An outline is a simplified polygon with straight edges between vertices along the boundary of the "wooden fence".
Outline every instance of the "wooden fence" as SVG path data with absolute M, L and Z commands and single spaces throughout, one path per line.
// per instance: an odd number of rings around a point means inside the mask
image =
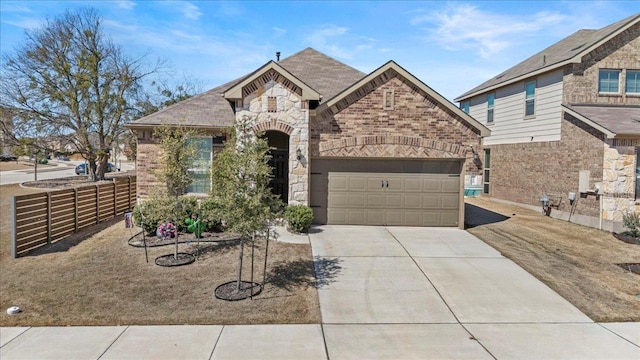
M 136 200 L 136 176 L 114 178 L 112 183 L 103 183 L 68 189 L 12 197 L 11 213 L 12 219 L 12 255 L 14 259 L 45 245 L 57 242 L 83 229 L 111 219 L 132 209 Z

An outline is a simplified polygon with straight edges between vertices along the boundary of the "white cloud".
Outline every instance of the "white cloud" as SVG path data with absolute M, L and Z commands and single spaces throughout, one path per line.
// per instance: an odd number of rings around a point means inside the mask
M 43 26 L 47 23 L 43 18 L 20 17 L 10 20 L 2 20 L 3 23 L 10 25 L 12 25 L 25 30 L 34 30 Z
M 136 3 L 132 0 L 120 0 L 115 2 L 118 7 L 122 9 L 130 10 L 133 9 L 136 5 Z
M 189 2 L 180 2 L 180 6 L 179 8 L 183 15 L 184 16 L 189 19 L 196 20 L 202 15 L 202 13 L 199 8 L 199 7 Z
M 358 54 L 373 47 L 374 39 L 357 35 L 353 35 L 349 33 L 350 28 L 333 25 L 326 25 L 316 30 L 311 32 L 305 39 L 310 45 L 318 50 L 326 53 L 331 56 L 346 59 L 352 59 Z
M 272 27 L 273 33 L 274 33 L 273 37 L 276 38 L 280 37 L 287 33 L 287 30 L 282 28 L 276 27 Z
M 488 12 L 480 10 L 474 5 L 456 3 L 448 6 L 443 11 L 416 14 L 410 21 L 413 26 L 432 25 L 426 29 L 429 34 L 430 40 L 449 50 L 471 50 L 478 53 L 481 57 L 486 59 L 502 52 L 519 42 L 522 37 L 531 36 L 548 27 L 562 23 L 568 17 L 554 12 L 540 12 L 525 16 L 508 15 Z

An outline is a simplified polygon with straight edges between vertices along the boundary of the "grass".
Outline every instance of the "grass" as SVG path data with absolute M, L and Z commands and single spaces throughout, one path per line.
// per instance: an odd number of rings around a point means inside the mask
M 640 245 L 625 243 L 615 238 L 611 233 L 547 217 L 538 212 L 515 206 L 501 203 L 484 198 L 474 198 L 467 202 L 511 218 L 507 220 L 477 226 L 467 230 L 492 246 L 549 286 L 595 321 L 604 322 L 640 321 L 640 275 L 627 271 L 616 265 L 620 263 L 640 263 Z
M 310 246 L 270 242 L 266 285 L 264 291 L 253 299 L 231 302 L 216 299 L 213 294 L 215 287 L 225 282 L 236 279 L 239 253 L 238 242 L 201 244 L 201 257 L 192 265 L 168 268 L 155 265 L 152 261 L 158 256 L 173 253 L 173 246 L 149 248 L 149 263 L 145 262 L 144 249 L 129 246 L 127 240 L 135 234 L 120 221 L 93 234 L 83 234 L 53 245 L 24 258 L 12 259 L 10 255 L 10 225 L 7 220 L 8 216 L 2 215 L 0 234 L 0 303 L 3 309 L 18 305 L 24 312 L 16 316 L 0 315 L 0 326 L 132 325 L 139 324 L 256 324 L 279 323 L 320 323 L 320 314 Z M 260 242 L 256 250 L 255 279 L 261 282 L 264 247 L 264 242 Z M 34 191 L 12 186 L 1 186 L 2 207 L 7 208 L 9 194 Z M 249 280 L 250 268 L 250 249 L 245 247 L 244 272 L 243 279 Z M 179 246 L 181 252 L 193 251 L 195 244 Z

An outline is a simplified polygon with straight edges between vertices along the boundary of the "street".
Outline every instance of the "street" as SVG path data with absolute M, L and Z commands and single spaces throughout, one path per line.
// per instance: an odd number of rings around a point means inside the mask
M 37 180 L 44 180 L 76 176 L 74 170 L 76 165 L 83 162 L 79 161 L 65 161 L 51 162 L 56 165 L 55 167 L 49 166 L 39 166 L 37 172 Z M 22 170 L 18 170 L 4 171 L 0 172 L 0 185 L 15 184 L 35 180 L 35 169 L 26 169 Z M 121 171 L 134 170 L 134 163 L 122 163 L 121 167 Z

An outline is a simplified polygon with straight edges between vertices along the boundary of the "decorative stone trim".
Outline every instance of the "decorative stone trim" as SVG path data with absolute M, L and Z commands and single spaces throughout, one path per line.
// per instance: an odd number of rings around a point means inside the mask
M 285 123 L 275 119 L 271 119 L 269 120 L 260 122 L 256 124 L 252 127 L 252 132 L 257 133 L 262 132 L 270 130 L 275 130 L 288 134 L 286 135 L 291 135 L 295 128 Z
M 340 139 L 321 143 L 319 145 L 319 151 L 321 156 L 328 156 L 327 153 L 336 153 L 336 150 L 352 147 L 370 145 L 402 145 L 419 148 L 424 148 L 439 151 L 437 152 L 452 154 L 449 156 L 440 156 L 443 157 L 466 157 L 467 147 L 459 144 L 453 144 L 431 139 L 425 139 L 417 137 L 413 137 L 402 135 L 395 135 L 393 136 L 363 136 Z

